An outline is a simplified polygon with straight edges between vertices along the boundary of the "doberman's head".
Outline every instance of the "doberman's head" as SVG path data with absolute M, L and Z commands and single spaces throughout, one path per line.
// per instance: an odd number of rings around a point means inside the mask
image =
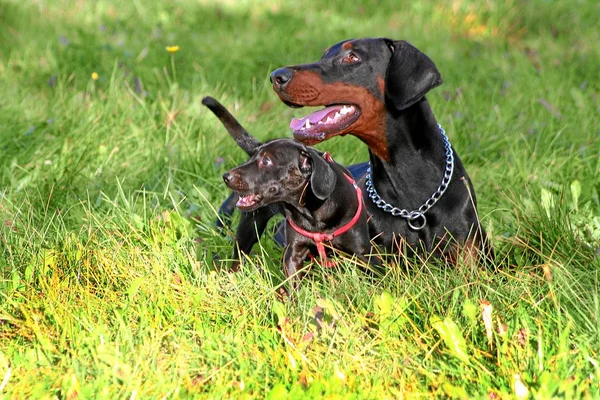
M 291 107 L 314 106 L 325 106 L 325 108 L 299 119 L 294 118 L 290 124 L 294 137 L 306 144 L 314 144 L 338 135 L 352 134 L 365 142 L 375 154 L 387 160 L 387 138 L 385 134 L 385 115 L 406 109 L 420 100 L 431 89 L 443 83 L 441 77 L 433 62 L 424 54 L 406 41 L 396 41 L 382 38 L 378 39 L 367 38 L 340 42 L 327 49 L 321 59 L 314 63 L 281 68 L 270 74 L 273 88 L 283 102 Z
M 277 139 L 258 147 L 248 162 L 231 170 L 223 175 L 226 185 L 240 196 L 236 206 L 244 211 L 252 211 L 260 207 L 276 202 L 284 202 L 296 205 L 302 204 L 309 189 L 318 199 L 323 200 L 331 195 L 336 185 L 337 177 L 330 165 L 313 149 L 291 139 Z

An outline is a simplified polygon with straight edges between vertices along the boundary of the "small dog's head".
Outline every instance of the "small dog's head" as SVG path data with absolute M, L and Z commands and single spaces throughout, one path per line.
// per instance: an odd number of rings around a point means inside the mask
M 303 201 L 309 189 L 319 199 L 323 200 L 329 197 L 335 188 L 337 176 L 331 167 L 316 150 L 291 139 L 278 139 L 259 146 L 249 161 L 227 172 L 223 176 L 226 185 L 240 196 L 236 206 L 244 211 L 253 211 L 260 207 L 276 202 L 285 202 L 297 205 Z

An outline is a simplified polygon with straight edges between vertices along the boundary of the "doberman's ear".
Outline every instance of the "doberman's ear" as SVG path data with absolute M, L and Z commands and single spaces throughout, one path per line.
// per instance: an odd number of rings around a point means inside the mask
M 406 41 L 395 41 L 388 39 L 384 39 L 386 43 L 392 52 L 392 56 L 387 71 L 385 88 L 386 96 L 394 105 L 397 110 L 402 110 L 412 105 L 418 101 L 430 90 L 435 87 L 440 85 L 443 81 L 439 72 L 432 60 L 419 50 Z
M 301 154 L 301 168 L 304 172 L 311 171 L 311 179 L 310 181 L 312 190 L 315 196 L 320 199 L 323 200 L 329 197 L 332 193 L 336 186 L 337 176 L 331 167 L 316 150 L 307 147 Z

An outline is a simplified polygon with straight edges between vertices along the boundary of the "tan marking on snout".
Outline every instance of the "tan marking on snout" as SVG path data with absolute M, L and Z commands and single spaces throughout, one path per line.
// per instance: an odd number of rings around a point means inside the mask
M 358 106 L 361 114 L 357 120 L 346 128 L 336 132 L 326 134 L 325 140 L 338 135 L 349 134 L 356 136 L 366 144 L 373 153 L 384 160 L 389 161 L 389 155 L 384 116 L 386 115 L 384 102 L 376 97 L 366 88 L 341 82 L 325 83 L 317 73 L 304 70 L 295 72 L 294 77 L 284 89 L 277 93 L 282 100 L 305 106 L 324 106 L 330 104 L 352 104 Z M 302 140 L 305 144 L 309 145 L 323 141 L 311 138 Z M 380 88 L 383 83 L 378 80 Z

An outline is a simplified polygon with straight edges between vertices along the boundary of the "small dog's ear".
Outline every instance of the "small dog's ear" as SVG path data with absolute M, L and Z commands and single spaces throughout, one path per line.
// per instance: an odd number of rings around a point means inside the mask
M 301 152 L 301 162 L 300 167 L 303 172 L 307 172 L 311 170 L 311 188 L 315 196 L 320 199 L 323 200 L 329 197 L 335 188 L 337 176 L 331 167 L 316 150 L 307 147 L 306 150 Z
M 441 85 L 443 81 L 439 72 L 432 60 L 419 50 L 406 41 L 395 41 L 388 39 L 383 39 L 391 50 L 392 56 L 387 70 L 385 88 L 386 96 L 393 104 L 397 110 L 402 110 L 414 104 L 422 98 L 428 91 L 437 86 Z

